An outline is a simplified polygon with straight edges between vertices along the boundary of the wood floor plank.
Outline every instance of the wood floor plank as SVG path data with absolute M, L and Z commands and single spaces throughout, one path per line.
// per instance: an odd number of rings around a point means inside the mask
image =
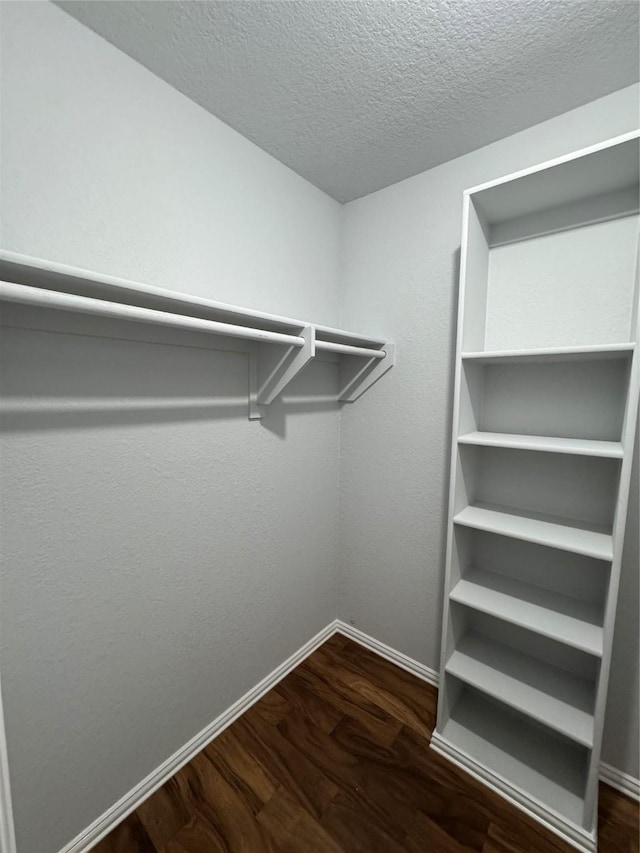
M 407 725 L 424 736 L 429 737 L 433 727 L 434 720 L 430 721 L 431 725 L 421 719 L 412 706 L 413 702 L 407 703 L 399 696 L 380 684 L 380 680 L 372 681 L 357 663 L 344 658 L 342 653 L 336 653 L 323 647 L 318 652 L 315 661 L 322 661 L 325 668 L 332 673 L 332 678 L 344 685 L 347 690 L 357 694 L 364 706 L 376 706 L 403 725 Z M 425 690 L 425 706 L 427 703 L 426 688 Z M 402 684 L 402 679 L 397 680 Z
M 375 800 L 382 798 L 392 810 L 405 833 L 417 809 L 426 809 L 431 815 L 444 812 L 450 791 L 434 789 L 428 776 L 421 771 L 419 761 L 406 760 L 398 761 L 393 745 L 389 747 L 377 744 L 371 740 L 369 732 L 360 725 L 359 721 L 346 716 L 332 733 L 332 740 L 349 755 L 358 760 L 354 773 L 366 795 Z M 423 750 L 429 749 L 426 739 L 421 746 Z
M 636 832 L 638 825 L 638 814 L 640 806 L 629 797 L 623 796 L 610 786 L 601 783 L 599 793 L 599 821 L 603 826 L 614 825 L 632 832 Z
M 157 849 L 162 848 L 166 843 L 177 835 L 192 819 L 192 813 L 181 789 L 182 780 L 175 776 L 167 783 L 139 806 L 136 813 L 151 840 Z
M 348 792 L 340 790 L 322 818 L 322 825 L 342 846 L 347 853 L 405 853 L 404 844 L 399 842 L 388 830 L 377 821 L 371 819 L 371 811 L 366 806 L 364 799 L 358 797 L 358 791 Z
M 571 853 L 575 853 L 575 849 L 554 834 L 544 831 L 538 832 L 534 826 L 528 821 L 522 822 L 518 819 L 507 820 L 503 818 L 498 822 L 491 822 L 487 836 L 487 841 L 483 848 L 483 853 L 489 850 L 493 853 Z M 513 818 L 517 815 L 515 811 Z
M 294 747 L 305 754 L 319 770 L 341 789 L 342 793 L 357 801 L 354 809 L 365 814 L 369 825 L 374 825 L 396 840 L 398 844 L 402 842 L 406 833 L 407 820 L 411 820 L 412 812 L 406 808 L 402 795 L 406 791 L 406 786 L 397 796 L 393 796 L 398 782 L 390 766 L 380 768 L 373 762 L 338 743 L 332 736 L 323 732 L 306 719 L 292 714 L 277 727 Z
M 284 788 L 280 788 L 258 815 L 258 821 L 272 837 L 281 853 L 346 853 L 318 821 L 309 814 Z
M 314 692 L 304 685 L 300 679 L 291 676 L 284 679 L 275 689 L 288 703 L 289 710 L 293 710 L 305 716 L 326 733 L 330 733 L 342 718 L 343 714 L 336 706 L 324 701 Z M 282 721 L 283 717 L 278 723 Z
M 97 853 L 130 853 L 134 851 L 138 853 L 157 853 L 157 849 L 149 837 L 136 811 L 122 823 L 92 849 Z
M 345 645 L 349 641 L 343 634 L 339 633 L 334 633 L 329 639 L 324 642 L 320 648 L 325 648 L 332 649 L 336 651 L 340 651 Z
M 230 783 L 235 779 L 242 785 L 247 800 L 253 803 L 253 807 L 256 813 L 269 801 L 274 794 L 278 786 L 278 782 L 247 748 L 234 729 L 228 729 L 218 738 L 208 745 L 204 751 L 205 755 L 211 760 Z
M 474 853 L 575 853 L 569 845 L 428 747 L 435 716 L 437 692 L 428 685 L 342 635 L 335 635 L 235 722 L 94 848 L 95 853 Z M 638 805 L 607 786 L 600 786 L 599 853 L 639 853 Z
M 168 841 L 157 853 L 205 853 L 228 853 L 228 848 L 225 841 L 204 821 L 199 818 L 193 818 L 173 839 Z M 128 853 L 132 853 L 134 847 Z
M 259 714 L 266 722 L 276 726 L 290 712 L 290 705 L 288 700 L 276 687 L 271 690 L 255 705 L 251 709 L 255 714 Z
M 438 851 L 438 853 L 469 853 L 471 848 L 462 845 L 435 822 L 422 812 L 417 811 L 410 829 L 405 840 L 406 853 L 425 853 L 429 850 Z
M 382 687 L 405 705 L 419 721 L 419 726 L 415 729 L 420 733 L 429 735 L 435 726 L 437 705 L 437 689 L 350 639 L 346 638 L 340 654 L 344 661 L 351 663 L 371 680 L 378 688 Z M 403 720 L 405 725 L 411 725 L 411 718 L 406 716 Z
M 218 767 L 205 753 L 201 752 L 186 767 L 188 774 L 188 783 L 194 815 L 216 833 L 228 850 L 250 850 L 256 853 L 274 853 L 277 849 L 269 837 L 256 821 L 256 803 L 245 798 L 246 788 L 238 782 L 230 783 Z
M 320 817 L 334 797 L 338 790 L 331 780 L 318 771 L 314 764 L 302 753 L 295 749 L 281 734 L 277 729 L 268 725 L 261 717 L 247 713 L 236 724 L 239 736 L 252 756 L 266 768 L 272 777 L 307 809 L 314 817 Z
M 297 668 L 292 678 L 299 680 L 311 691 L 342 713 L 358 718 L 381 743 L 393 743 L 402 725 L 399 721 L 381 709 L 377 704 L 365 701 L 362 696 L 355 693 L 340 680 L 335 678 L 330 666 L 317 653 Z
M 390 747 L 383 747 L 371 741 L 367 732 L 359 725 L 358 721 L 345 717 L 331 735 L 351 754 L 357 756 L 366 771 L 364 783 L 369 796 L 376 799 L 380 798 L 380 790 L 386 790 L 387 820 L 397 822 L 406 830 L 418 810 L 437 824 L 450 839 L 472 850 L 481 849 L 491 817 L 490 810 L 481 798 L 474 798 L 464 792 L 454 794 L 449 787 L 434 782 L 426 768 L 430 752 L 428 740 L 412 732 L 411 742 L 416 745 L 413 751 L 395 750 L 395 744 Z M 402 731 L 398 739 L 402 742 Z

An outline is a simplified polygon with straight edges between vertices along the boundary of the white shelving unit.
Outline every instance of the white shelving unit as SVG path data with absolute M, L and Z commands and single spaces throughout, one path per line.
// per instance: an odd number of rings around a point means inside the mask
M 56 263 L 0 250 L 0 301 L 11 305 L 44 310 L 47 314 L 43 322 L 48 327 L 51 312 L 84 315 L 103 321 L 124 321 L 145 326 L 162 326 L 194 333 L 201 333 L 228 341 L 226 349 L 239 349 L 249 355 L 249 419 L 262 418 L 261 406 L 269 405 L 313 358 L 339 362 L 338 398 L 342 402 L 354 402 L 394 365 L 395 351 L 393 343 L 332 328 L 209 300 Z M 32 324 L 33 320 L 18 313 L 15 322 L 19 325 Z
M 438 719 L 431 746 L 519 806 L 582 851 L 596 851 L 598 773 L 640 386 L 638 343 L 638 251 L 640 132 L 634 132 L 465 192 L 464 205 L 446 574 Z

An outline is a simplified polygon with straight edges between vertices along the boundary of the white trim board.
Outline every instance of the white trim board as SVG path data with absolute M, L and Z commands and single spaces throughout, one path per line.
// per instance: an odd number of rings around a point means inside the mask
M 553 810 L 539 805 L 537 801 L 521 789 L 493 771 L 490 767 L 478 762 L 434 731 L 432 735 L 430 748 L 447 759 L 505 799 L 521 811 L 533 817 L 550 831 L 583 853 L 595 853 L 597 846 L 597 834 L 592 835 L 586 831 L 578 829 Z
M 437 688 L 439 679 L 438 672 L 410 657 L 377 640 L 371 636 L 343 621 L 337 619 L 337 632 L 342 634 L 389 661 L 424 681 Z
M 600 781 L 628 796 L 638 802 L 640 802 L 640 780 L 611 766 L 601 761 L 599 777 Z
M 16 853 L 16 846 L 10 788 L 6 735 L 3 712 L 2 695 L 0 689 L 0 853 Z
M 336 618 L 331 622 L 193 738 L 171 756 L 102 815 L 66 845 L 59 853 L 87 853 L 123 820 L 213 740 L 329 638 L 338 633 L 343 635 L 405 670 L 434 687 L 438 686 L 438 672 L 381 642 L 360 630 Z M 636 799 L 640 790 L 640 781 L 607 765 L 601 765 L 601 781 Z M 6 853 L 15 853 L 15 848 L 8 848 Z

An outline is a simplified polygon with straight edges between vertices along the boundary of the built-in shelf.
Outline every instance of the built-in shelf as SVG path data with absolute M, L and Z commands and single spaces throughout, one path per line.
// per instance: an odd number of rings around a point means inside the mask
M 470 569 L 453 588 L 450 595 L 451 600 L 523 628 L 535 631 L 544 636 L 596 656 L 601 656 L 603 651 L 603 608 L 582 600 L 564 595 L 493 572 L 479 569 Z
M 492 363 L 496 361 L 509 362 L 533 362 L 539 360 L 553 361 L 588 360 L 629 357 L 635 349 L 634 343 L 625 342 L 590 346 L 549 348 L 514 350 L 462 352 L 460 357 L 464 360 L 472 360 L 477 363 Z
M 466 433 L 458 437 L 458 443 L 464 444 L 530 450 L 611 458 L 622 458 L 623 450 L 620 442 L 579 439 L 545 436 L 487 432 L 482 431 Z
M 597 845 L 598 777 L 640 385 L 637 250 L 640 177 L 640 130 L 464 192 L 451 453 L 450 497 L 437 722 L 430 745 L 562 836 L 584 853 L 595 853 Z
M 468 632 L 459 641 L 446 666 L 446 672 L 573 740 L 589 748 L 593 745 L 593 714 L 595 685 L 591 682 L 474 632 Z
M 502 777 L 510 787 L 526 792 L 527 797 L 537 800 L 573 824 L 580 826 L 583 821 L 585 778 L 585 749 L 539 727 L 494 701 L 473 690 L 463 689 L 441 734 L 444 740 L 471 758 L 473 762 L 490 769 L 491 777 Z
M 454 516 L 453 523 L 523 540 L 604 560 L 611 560 L 613 555 L 613 546 L 612 535 L 601 530 L 580 526 L 578 522 L 572 519 L 560 519 L 538 513 L 520 514 L 515 508 L 475 505 L 466 507 Z

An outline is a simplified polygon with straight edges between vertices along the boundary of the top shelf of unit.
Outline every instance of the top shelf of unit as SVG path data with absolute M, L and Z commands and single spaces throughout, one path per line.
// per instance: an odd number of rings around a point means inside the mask
M 563 206 L 580 204 L 591 198 L 601 198 L 627 190 L 631 207 L 638 209 L 638 186 L 640 175 L 639 131 L 634 131 L 597 145 L 470 189 L 466 191 L 487 224 L 492 226 Z
M 576 347 L 530 349 L 516 350 L 464 352 L 460 353 L 463 360 L 483 364 L 509 363 L 545 361 L 549 362 L 602 360 L 607 359 L 621 359 L 630 357 L 635 348 L 635 344 L 630 342 L 622 343 Z

